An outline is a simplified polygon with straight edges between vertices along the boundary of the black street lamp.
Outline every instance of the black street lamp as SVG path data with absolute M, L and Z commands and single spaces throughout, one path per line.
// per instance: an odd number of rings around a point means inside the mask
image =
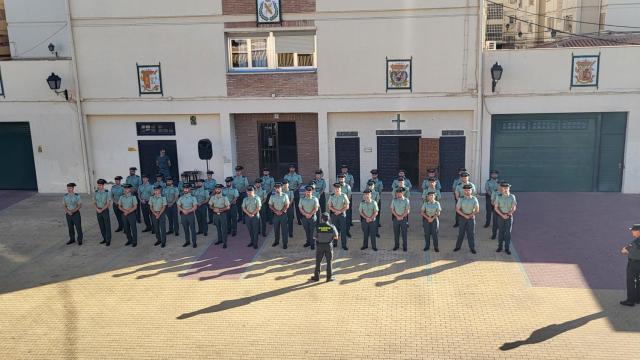
M 492 92 L 495 92 L 495 89 L 498 82 L 501 78 L 503 73 L 503 69 L 501 65 L 497 62 L 492 66 L 491 70 L 492 86 Z
M 59 76 L 52 72 L 50 76 L 46 80 L 50 89 L 54 91 L 57 95 L 64 94 L 65 100 L 69 101 L 68 90 L 66 89 L 62 91 L 57 91 L 60 89 L 62 80 Z

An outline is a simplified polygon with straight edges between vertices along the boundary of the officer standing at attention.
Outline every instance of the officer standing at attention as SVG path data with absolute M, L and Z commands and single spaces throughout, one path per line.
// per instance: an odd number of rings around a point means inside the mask
M 156 158 L 156 164 L 158 168 L 159 172 L 164 179 L 166 182 L 166 180 L 170 175 L 171 160 L 170 159 L 166 154 L 166 150 L 165 149 L 161 149 L 160 151 L 160 155 Z
M 636 304 L 640 304 L 640 224 L 635 224 L 628 230 L 631 230 L 631 234 L 634 238 L 632 242 L 622 248 L 621 253 L 628 256 L 628 260 L 626 273 L 627 295 L 627 299 L 619 303 L 622 305 L 629 306 L 633 306 Z
M 348 226 L 346 217 L 346 213 L 350 205 L 350 203 L 346 194 L 342 193 L 342 184 L 337 182 L 333 184 L 334 189 L 334 193 L 330 195 L 328 202 L 328 207 L 331 212 L 331 223 L 335 225 L 340 236 L 342 248 L 348 251 L 347 243 L 348 233 Z M 337 247 L 337 241 L 334 241 L 333 246 Z
M 323 173 L 322 169 L 315 170 L 315 178 L 314 180 L 315 184 L 314 195 L 318 200 L 320 204 L 320 210 L 322 213 L 326 212 L 326 196 L 325 192 L 327 187 L 326 181 L 323 177 Z M 318 217 L 318 222 L 320 219 Z
M 293 237 L 293 226 L 294 214 L 300 210 L 293 209 L 299 205 L 299 200 L 296 204 L 291 203 L 287 210 L 287 221 L 288 237 L 291 238 Z M 287 195 L 289 199 L 294 199 L 297 193 L 290 189 L 288 180 L 284 179 L 282 182 L 282 192 Z
M 266 237 L 266 227 L 268 219 L 268 204 L 267 200 L 268 196 L 267 193 L 262 186 L 262 182 L 263 182 L 262 178 L 257 178 L 254 183 L 255 195 L 260 198 L 261 202 L 260 213 L 260 224 L 259 228 L 261 233 L 263 237 Z
M 359 206 L 359 211 L 361 222 L 361 226 L 363 233 L 363 245 L 360 250 L 364 250 L 368 248 L 369 240 L 370 239 L 373 251 L 377 251 L 376 238 L 378 228 L 376 218 L 379 210 L 378 207 L 377 202 L 372 199 L 372 190 L 368 188 L 363 191 L 363 198 Z M 370 187 L 374 187 L 372 182 Z
M 224 186 L 218 183 L 214 189 L 214 192 L 209 201 L 209 206 L 212 210 L 213 214 L 213 223 L 217 230 L 217 240 L 215 245 L 223 244 L 223 248 L 227 248 L 227 242 L 228 234 L 227 230 L 228 222 L 227 218 L 230 208 L 230 203 L 227 197 L 222 194 Z
M 186 247 L 191 244 L 195 249 L 197 246 L 196 240 L 195 217 L 195 213 L 198 208 L 198 203 L 195 197 L 190 194 L 191 186 L 188 184 L 184 184 L 183 190 L 183 194 L 177 201 L 178 210 L 181 215 L 181 221 L 185 237 L 185 242 L 182 247 Z
M 427 178 L 423 181 L 422 185 L 422 189 L 425 190 L 429 187 L 429 179 L 431 178 L 435 179 L 436 184 L 435 185 L 435 189 L 437 189 L 439 193 L 441 190 L 441 184 L 436 175 L 436 170 L 431 168 L 427 170 Z
M 111 204 L 109 191 L 105 189 L 106 180 L 102 179 L 97 180 L 98 188 L 94 194 L 94 205 L 96 209 L 97 219 L 102 237 L 100 244 L 105 244 L 106 246 L 110 246 L 111 239 L 111 235 L 110 213 L 109 209 Z
M 344 178 L 344 184 L 348 185 L 348 190 L 347 192 L 344 185 L 342 191 L 348 196 L 350 203 L 353 203 L 352 191 L 354 184 L 354 179 L 353 175 L 349 174 L 347 165 L 344 163 L 341 167 L 341 172 L 338 176 L 336 181 L 341 182 L 340 178 L 341 174 Z M 347 220 L 349 228 L 353 226 L 353 214 L 352 216 L 353 207 L 350 207 L 347 213 Z M 351 237 L 350 231 L 347 236 Z
M 438 243 L 439 221 L 439 217 L 442 209 L 440 203 L 436 199 L 436 193 L 433 191 L 428 191 L 426 200 L 423 204 L 421 210 L 421 215 L 423 219 L 423 224 L 425 243 L 424 251 L 429 251 L 431 239 L 433 239 L 434 251 L 439 253 Z
M 131 192 L 135 198 L 139 205 L 140 201 L 138 191 L 139 187 L 142 183 L 141 178 L 136 174 L 137 168 L 135 167 L 129 167 L 130 175 L 126 179 L 125 183 L 131 185 Z M 141 223 L 141 210 L 139 206 L 136 206 L 135 216 L 136 216 L 137 223 Z
M 142 184 L 138 188 L 138 197 L 140 204 L 142 214 L 142 218 L 145 225 L 145 227 L 142 231 L 142 233 L 152 231 L 151 217 L 149 205 L 149 200 L 154 192 L 153 185 L 150 184 L 148 175 L 144 174 L 142 176 Z
M 282 192 L 282 183 L 276 182 L 274 185 L 275 193 L 271 197 L 269 201 L 269 207 L 273 213 L 274 241 L 272 248 L 278 245 L 280 241 L 280 236 L 282 236 L 283 242 L 283 248 L 286 249 L 288 242 L 288 226 L 287 211 L 291 204 L 288 195 Z
M 166 217 L 165 213 L 167 205 L 167 200 L 162 194 L 163 189 L 161 185 L 156 185 L 154 188 L 154 196 L 150 197 L 149 203 L 151 214 L 151 218 L 154 231 L 157 240 L 153 246 L 161 245 L 163 249 L 166 245 Z
M 305 196 L 299 202 L 300 211 L 303 216 L 302 223 L 306 237 L 306 241 L 303 247 L 308 247 L 315 248 L 313 238 L 317 218 L 316 214 L 320 207 L 319 200 L 313 194 L 314 188 L 308 184 L 305 188 Z
M 208 192 L 210 197 L 213 193 L 214 188 L 217 184 L 217 182 L 213 177 L 214 172 L 210 170 L 206 171 L 207 177 L 204 181 L 204 187 Z M 212 210 L 208 207 L 208 224 L 212 224 L 213 220 L 213 214 Z
M 166 217 L 168 221 L 169 227 L 169 231 L 165 233 L 168 235 L 172 233 L 179 237 L 179 229 L 178 212 L 176 203 L 179 196 L 179 190 L 173 186 L 173 178 L 169 176 L 165 179 L 167 183 L 165 188 L 163 189 L 162 194 L 167 200 Z
M 242 221 L 243 225 L 245 222 L 244 217 L 244 213 L 241 208 L 241 205 L 244 199 L 247 195 L 246 191 L 249 184 L 248 178 L 243 175 L 242 176 L 243 166 L 235 166 L 235 175 L 233 178 L 233 185 L 239 193 L 239 197 L 237 201 L 240 206 L 237 209 L 237 220 L 238 222 Z
M 63 204 L 66 215 L 66 219 L 68 227 L 69 236 L 69 240 L 66 244 L 68 245 L 76 242 L 76 232 L 78 245 L 82 245 L 83 237 L 83 233 L 81 223 L 81 218 L 80 209 L 82 204 L 80 195 L 76 194 L 75 191 L 76 183 L 67 183 L 67 194 L 64 195 L 63 200 Z
M 510 250 L 512 223 L 513 225 L 513 215 L 517 208 L 516 196 L 510 193 L 510 184 L 506 182 L 500 182 L 500 190 L 501 194 L 495 196 L 495 214 L 499 232 L 498 248 L 495 252 L 501 252 L 504 244 L 504 249 L 507 254 L 511 254 Z
M 472 189 L 472 196 L 476 196 L 477 195 L 477 191 L 475 185 L 469 181 L 469 177 L 470 175 L 469 173 L 465 171 L 460 174 L 460 180 L 454 191 L 454 198 L 457 204 L 457 200 L 463 197 L 464 197 L 464 188 L 462 188 L 466 185 L 471 185 Z
M 138 208 L 138 200 L 132 193 L 133 186 L 130 184 L 124 184 L 124 195 L 120 197 L 118 204 L 119 208 L 122 213 L 124 232 L 127 238 L 126 246 L 137 247 L 137 226 L 136 211 Z
M 346 183 L 346 175 L 340 173 L 337 178 L 339 183 L 341 187 L 341 193 L 347 196 L 348 200 L 349 200 L 349 204 L 352 204 L 352 193 L 351 186 Z M 350 206 L 346 213 L 346 232 L 348 237 L 351 238 L 350 229 L 352 225 L 351 218 L 351 211 L 352 207 Z
M 348 171 L 348 167 L 346 164 L 342 164 L 344 165 L 341 165 L 340 174 L 344 175 L 345 177 L 345 183 L 349 185 L 352 189 L 354 185 L 354 177 Z
M 410 195 L 409 190 L 410 189 L 406 184 L 407 179 L 403 177 L 398 177 L 394 182 L 393 191 L 399 190 L 398 189 L 402 191 L 403 195 L 405 198 L 409 198 Z
M 493 193 L 498 191 L 498 185 L 499 183 L 498 178 L 499 172 L 496 170 L 490 170 L 490 178 L 486 181 L 484 191 L 485 189 L 485 198 L 486 220 L 483 228 L 487 228 L 491 225 L 492 214 L 494 217 L 494 222 L 496 221 L 495 214 L 492 202 Z
M 206 237 L 208 234 L 208 224 L 207 219 L 209 196 L 209 192 L 204 188 L 202 179 L 196 179 L 196 189 L 193 194 L 196 199 L 198 207 L 195 214 L 198 226 L 198 230 L 196 234 L 202 234 Z
M 225 178 L 226 187 L 222 191 L 222 195 L 226 197 L 230 204 L 230 209 L 227 215 L 227 234 L 231 234 L 232 236 L 236 236 L 237 232 L 237 227 L 238 203 L 239 193 L 237 189 L 233 186 L 233 179 L 234 178 L 230 177 Z
M 164 189 L 166 186 L 166 184 L 163 180 L 164 176 L 161 174 L 156 174 L 156 179 L 155 183 L 152 184 L 155 189 L 156 186 L 160 186 Z
M 459 251 L 463 242 L 465 235 L 467 236 L 468 241 L 471 253 L 476 254 L 475 245 L 475 215 L 479 213 L 479 203 L 477 199 L 473 194 L 473 188 L 471 184 L 465 184 L 463 187 L 464 196 L 459 198 L 456 205 L 456 211 L 459 216 L 460 226 L 456 246 L 453 251 Z
M 407 190 L 407 193 L 410 193 L 412 186 L 411 180 L 406 177 L 406 171 L 402 169 L 400 170 L 399 171 L 398 177 L 392 184 L 392 189 L 396 189 L 399 185 L 398 184 L 400 178 L 404 178 L 404 186 Z
M 395 189 L 395 197 L 391 203 L 390 208 L 393 218 L 393 227 L 395 244 L 393 250 L 395 251 L 399 249 L 399 241 L 400 235 L 402 235 L 403 243 L 403 252 L 408 250 L 407 236 L 408 238 L 407 229 L 408 218 L 410 211 L 410 203 L 409 199 L 405 197 L 401 186 Z
M 456 192 L 456 190 L 461 181 L 461 174 L 467 171 L 466 170 L 465 168 L 459 168 L 458 171 L 458 177 L 454 179 L 452 186 L 452 191 L 454 196 L 454 200 L 457 204 L 457 202 L 459 198 Z M 453 226 L 454 228 L 459 226 L 459 221 L 457 212 L 456 210 L 455 217 L 455 222 Z
M 315 241 L 317 246 L 316 255 L 316 264 L 314 274 L 310 279 L 310 281 L 317 282 L 320 278 L 320 267 L 323 258 L 326 258 L 327 263 L 326 267 L 327 277 L 326 282 L 334 281 L 335 279 L 332 275 L 332 265 L 331 263 L 333 255 L 333 251 L 331 243 L 336 243 L 339 236 L 338 231 L 334 225 L 329 222 L 330 215 L 327 213 L 323 213 L 320 219 L 320 223 L 316 225 L 315 234 Z
M 427 178 L 427 188 L 425 189 L 424 190 L 422 195 L 423 201 L 427 201 L 429 191 L 434 193 L 435 201 L 440 201 L 441 197 L 441 192 L 437 188 L 437 179 L 433 178 L 429 178 L 428 180 Z
M 117 175 L 114 179 L 115 183 L 111 188 L 111 197 L 113 209 L 118 225 L 118 226 L 115 232 L 119 232 L 123 230 L 123 224 L 122 213 L 120 210 L 118 205 L 120 197 L 124 194 L 124 189 L 121 183 L 122 177 Z
M 270 171 L 268 168 L 264 168 L 262 172 L 263 175 L 259 178 L 262 180 L 262 187 L 266 193 L 267 198 L 266 199 L 266 203 L 267 205 L 273 192 L 273 187 L 275 182 L 274 178 L 270 175 Z M 272 225 L 272 213 L 268 211 L 268 206 L 264 206 L 265 211 L 267 216 L 262 218 L 263 221 L 267 221 Z
M 383 182 L 378 178 L 378 170 L 373 168 L 370 172 L 372 177 L 371 178 L 368 182 L 373 182 L 375 183 L 374 188 L 375 192 L 377 192 L 379 196 L 377 201 L 378 203 L 379 212 L 376 220 L 379 228 L 380 226 L 381 228 L 380 219 L 380 214 L 382 209 L 381 204 L 381 195 L 384 188 Z M 379 232 L 377 235 L 378 235 L 379 238 Z
M 380 211 L 381 199 L 380 195 L 375 189 L 375 184 L 373 181 L 369 180 L 367 183 L 367 189 L 371 191 L 371 197 L 372 201 L 376 202 L 378 209 L 378 211 L 375 219 L 376 223 L 376 227 L 379 228 L 380 226 L 379 222 L 380 220 Z M 375 236 L 380 237 L 379 231 L 376 230 Z
M 250 242 L 247 246 L 256 249 L 258 248 L 258 240 L 260 232 L 260 212 L 262 204 L 261 198 L 255 195 L 255 188 L 251 185 L 247 187 L 247 195 L 244 199 L 241 206 L 245 216 L 246 216 L 246 223 L 250 236 Z
M 297 218 L 298 225 L 301 225 L 301 215 L 298 207 L 300 198 L 299 189 L 302 184 L 302 177 L 296 171 L 296 164 L 289 164 L 289 173 L 284 176 L 284 180 L 287 180 L 289 183 L 289 187 L 293 192 L 294 196 L 293 198 L 294 210 L 296 214 Z M 291 229 L 288 231 L 292 231 Z
M 178 189 L 181 195 L 183 192 L 183 191 L 185 184 L 188 184 L 188 177 L 186 173 L 182 173 L 181 175 L 181 179 L 178 183 Z

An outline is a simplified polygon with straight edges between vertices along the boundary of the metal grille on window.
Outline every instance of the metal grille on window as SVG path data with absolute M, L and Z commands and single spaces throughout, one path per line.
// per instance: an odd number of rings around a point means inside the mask
M 486 35 L 486 39 L 489 41 L 501 41 L 502 39 L 502 24 L 488 24 L 487 27 Z
M 138 136 L 170 136 L 176 134 L 174 122 L 140 122 L 136 123 L 137 133 Z
M 498 20 L 503 18 L 503 8 L 502 4 L 498 4 L 490 3 L 487 6 L 487 18 L 491 20 Z
M 506 131 L 523 131 L 528 129 L 527 122 L 528 121 L 504 121 L 501 125 L 501 130 Z

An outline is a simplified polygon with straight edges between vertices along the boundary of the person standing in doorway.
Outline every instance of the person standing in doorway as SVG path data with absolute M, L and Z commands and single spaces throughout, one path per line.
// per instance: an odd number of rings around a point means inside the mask
M 156 157 L 156 165 L 158 169 L 158 171 L 162 176 L 165 182 L 170 175 L 171 177 L 170 169 L 172 165 L 171 160 L 167 154 L 166 156 L 166 150 L 161 148 L 159 156 Z

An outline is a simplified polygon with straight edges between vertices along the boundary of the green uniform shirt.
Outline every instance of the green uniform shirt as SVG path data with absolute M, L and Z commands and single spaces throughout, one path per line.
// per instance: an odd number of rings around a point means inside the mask
M 424 190 L 422 194 L 423 201 L 427 202 L 427 196 L 429 192 L 434 192 L 436 202 L 437 200 L 438 202 L 441 198 L 441 194 L 440 190 L 431 188 L 428 188 Z
M 159 186 L 164 189 L 166 187 L 166 183 L 165 183 L 162 181 L 156 181 L 156 182 L 152 184 L 154 188 L 157 186 Z
M 292 173 L 289 173 L 284 176 L 284 179 L 288 180 L 290 189 L 296 190 L 302 183 L 302 176 L 296 173 L 290 174 Z
M 422 206 L 421 211 L 427 215 L 427 216 L 432 217 L 435 215 L 440 213 L 442 209 L 440 203 L 437 201 L 430 202 L 426 201 L 428 202 L 424 202 Z
M 349 173 L 345 173 L 345 183 L 351 186 L 354 184 L 354 176 Z M 339 181 L 336 177 L 336 181 L 338 182 Z
M 278 194 L 278 193 L 274 194 L 270 197 L 269 204 L 271 206 L 278 211 L 282 211 L 286 206 L 290 204 L 290 201 L 288 195 L 282 192 L 282 193 Z
M 377 202 L 380 200 L 380 194 L 375 190 L 371 190 L 371 197 L 372 201 Z
M 341 190 L 342 194 L 344 194 L 349 198 L 351 198 L 352 194 L 352 191 L 350 186 L 345 182 L 344 184 L 341 184 Z
M 230 206 L 230 203 L 227 197 L 221 194 L 219 195 L 212 195 L 209 201 L 209 206 L 215 208 L 220 209 L 224 209 Z
M 379 193 L 380 193 L 383 191 L 384 187 L 383 183 L 379 178 L 374 180 L 372 177 L 369 181 L 373 181 L 375 183 L 374 186 L 374 190 Z
M 132 193 L 128 194 L 124 194 L 124 195 L 120 197 L 118 204 L 123 208 L 126 210 L 128 210 L 134 207 L 134 206 L 138 204 L 138 202 L 135 196 L 134 197 Z
M 295 200 L 294 199 L 295 194 L 293 190 L 291 189 L 285 191 L 283 188 L 282 192 L 286 194 L 290 200 L 291 201 Z
M 139 186 L 138 190 L 138 194 L 141 200 L 143 200 L 148 201 L 153 194 L 154 192 L 154 186 L 148 183 L 147 184 L 143 184 Z
M 267 197 L 267 193 L 264 188 L 260 187 L 262 188 L 256 188 L 255 191 L 255 195 L 259 197 L 260 198 L 262 203 L 264 203 L 265 202 Z
M 371 200 L 373 201 L 368 202 L 363 200 L 359 205 L 359 212 L 362 213 L 368 217 L 372 217 L 374 213 L 379 211 L 379 209 L 376 201 Z
M 183 209 L 188 210 L 194 208 L 192 207 L 197 207 L 198 203 L 196 198 L 189 193 L 180 197 L 177 201 L 178 206 L 181 206 Z
M 217 182 L 216 180 L 212 178 L 213 179 L 208 179 L 204 180 L 204 182 L 203 187 L 208 191 L 211 193 L 217 184 Z
M 629 251 L 628 258 L 631 260 L 640 260 L 640 238 L 636 238 L 628 245 L 627 250 Z
M 308 213 L 313 211 L 315 207 L 317 211 L 320 207 L 318 198 L 312 195 L 311 198 L 307 198 L 306 196 L 301 198 L 299 202 L 299 208 L 303 210 Z
M 461 198 L 465 196 L 463 186 L 468 184 L 472 186 L 472 196 L 476 196 L 477 195 L 477 191 L 476 187 L 473 183 L 469 182 L 466 184 L 465 184 L 461 182 L 457 185 L 455 192 L 459 198 Z
M 428 179 L 424 179 L 426 180 L 423 180 L 422 187 L 423 190 L 427 189 L 429 187 L 429 183 Z M 435 185 L 436 183 L 435 187 L 439 192 L 441 189 L 441 184 L 439 180 L 437 179 L 436 178 Z
M 498 180 L 496 179 L 490 179 L 486 181 L 485 186 L 485 193 L 491 195 L 495 192 L 498 192 Z
M 410 209 L 410 202 L 408 198 L 398 199 L 399 198 L 394 198 L 391 203 L 391 208 L 398 214 L 403 214 L 405 211 Z
M 471 215 L 476 207 L 479 208 L 479 203 L 476 197 L 472 196 L 469 198 L 463 196 L 463 197 L 459 198 L 456 207 L 460 209 L 463 214 L 467 215 Z
M 495 199 L 496 201 L 497 196 L 501 195 L 501 192 L 496 191 L 491 194 L 491 202 L 493 206 L 495 203 Z
M 410 188 L 403 186 L 402 189 L 403 190 L 402 192 L 406 199 L 407 197 L 408 199 L 408 192 Z M 399 185 L 397 183 L 395 187 L 393 187 L 393 194 L 395 197 L 395 192 L 399 187 Z
M 454 189 L 454 191 L 461 182 L 461 181 L 460 177 L 457 177 L 453 182 L 452 189 Z
M 262 203 L 261 198 L 257 196 L 254 195 L 253 197 L 247 196 L 247 197 L 243 199 L 242 206 L 243 209 L 251 213 L 253 213 L 257 210 L 259 211 L 261 207 Z
M 67 209 L 70 210 L 74 210 L 81 204 L 81 200 L 80 195 L 74 193 L 72 194 L 66 193 L 63 198 L 63 202 Z
M 495 200 L 495 204 L 497 204 L 499 209 L 501 213 L 506 213 L 512 210 L 514 206 L 516 206 L 517 203 L 516 198 L 514 194 L 509 194 L 509 196 L 504 196 L 504 194 L 501 194 L 496 196 Z
M 237 190 L 239 193 L 246 192 L 246 188 L 250 185 L 246 176 L 240 175 L 242 176 L 233 176 L 233 185 Z
M 184 185 L 189 181 L 182 181 L 182 180 L 178 182 L 178 188 L 180 193 L 182 194 L 183 193 Z
M 118 202 L 121 196 L 124 195 L 124 188 L 120 185 L 114 185 L 111 187 L 111 191 L 112 201 L 114 204 L 118 204 Z
M 142 183 L 141 177 L 137 175 L 131 175 L 126 178 L 126 179 L 125 183 L 128 184 L 132 185 L 131 192 L 132 193 L 137 193 L 137 192 L 139 188 Z
M 158 155 L 156 159 L 157 163 L 159 169 L 163 170 L 167 170 L 169 169 L 169 165 L 170 159 L 167 155 L 161 156 L 163 155 Z
M 342 193 L 340 195 L 336 195 L 335 193 L 329 197 L 328 204 L 330 204 L 335 209 L 339 211 L 341 211 L 345 209 L 349 204 L 349 200 L 346 194 Z
M 324 178 L 319 178 L 321 179 L 315 179 L 316 185 L 315 183 L 315 188 L 313 192 L 313 195 L 318 198 L 320 198 L 321 194 L 324 193 L 324 192 L 326 188 L 326 182 Z
M 167 201 L 165 197 L 160 195 L 161 196 L 157 196 L 155 195 L 150 198 L 149 203 L 151 210 L 158 212 L 162 209 L 162 206 L 167 206 Z
M 232 187 L 226 187 L 222 189 L 222 195 L 228 198 L 229 203 L 231 203 L 236 199 L 239 197 L 239 193 L 237 189 L 235 187 L 231 186 Z
M 202 204 L 206 203 L 209 199 L 209 192 L 203 187 L 199 187 L 194 191 L 193 195 L 196 199 L 198 203 L 198 204 Z
M 262 188 L 264 189 L 267 194 L 271 192 L 273 188 L 275 181 L 273 177 L 269 175 L 270 176 L 263 176 L 261 177 L 262 181 Z
M 100 191 L 101 190 L 96 190 L 94 194 L 94 203 L 95 203 L 97 207 L 101 209 L 105 207 L 109 200 L 110 195 L 108 190 L 104 189 L 106 190 Z
M 316 226 L 315 235 L 316 242 L 324 244 L 330 244 L 333 240 L 338 238 L 339 235 L 337 229 L 334 225 L 326 223 L 321 223 Z
M 168 186 L 162 190 L 162 196 L 164 196 L 169 204 L 170 204 L 174 203 L 177 199 L 179 195 L 179 190 L 173 186 Z
M 410 191 L 412 187 L 412 185 L 411 181 L 407 178 L 405 176 L 404 181 L 404 187 L 408 190 L 406 191 Z M 399 181 L 397 179 L 393 181 L 392 185 L 392 189 L 396 189 L 399 185 Z

